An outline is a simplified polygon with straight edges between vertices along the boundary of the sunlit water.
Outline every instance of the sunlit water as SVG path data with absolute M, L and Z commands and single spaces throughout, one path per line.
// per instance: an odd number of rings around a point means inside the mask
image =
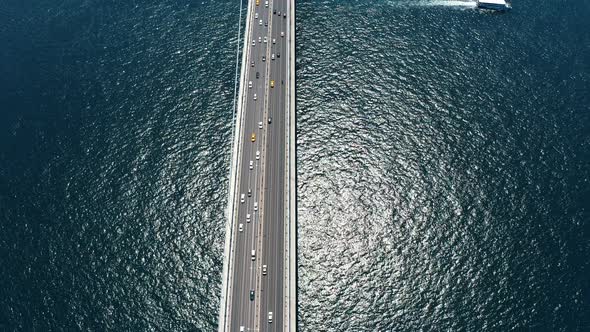
M 298 127 L 299 319 L 301 331 L 505 331 L 512 330 L 581 331 L 589 329 L 588 228 L 590 200 L 590 98 L 589 5 L 519 1 L 511 13 L 500 15 L 473 10 L 454 10 L 456 2 L 435 1 L 335 2 L 299 1 L 297 27 Z

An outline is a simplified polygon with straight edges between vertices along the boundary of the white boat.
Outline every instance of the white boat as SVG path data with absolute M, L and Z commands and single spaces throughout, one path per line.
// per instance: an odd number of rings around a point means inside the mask
M 478 0 L 477 3 L 477 7 L 481 9 L 487 9 L 499 11 L 506 11 L 510 9 L 512 7 L 504 0 Z

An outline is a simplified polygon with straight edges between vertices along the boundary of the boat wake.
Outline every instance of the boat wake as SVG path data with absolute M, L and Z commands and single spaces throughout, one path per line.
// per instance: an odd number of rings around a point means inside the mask
M 474 8 L 478 5 L 476 1 L 472 1 L 466 0 L 468 1 L 454 0 L 420 0 L 416 1 L 394 1 L 391 3 L 395 6 L 406 7 L 447 7 L 470 8 Z

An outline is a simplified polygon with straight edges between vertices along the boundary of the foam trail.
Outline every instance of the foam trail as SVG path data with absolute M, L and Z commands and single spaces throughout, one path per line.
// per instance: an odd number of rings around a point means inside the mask
M 475 1 L 445 0 L 422 0 L 418 1 L 396 1 L 391 4 L 396 6 L 413 7 L 432 7 L 436 6 L 453 7 L 474 8 L 477 6 L 477 2 Z

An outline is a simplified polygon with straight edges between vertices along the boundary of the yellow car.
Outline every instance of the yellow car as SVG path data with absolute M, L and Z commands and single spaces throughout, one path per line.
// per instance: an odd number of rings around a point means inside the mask
M 260 2 L 260 0 L 256 0 L 256 6 L 259 6 Z
M 252 133 L 251 137 L 251 141 L 254 142 L 256 141 L 256 134 L 254 133 Z
M 274 80 L 271 80 L 270 83 L 270 87 L 273 88 L 274 88 Z

